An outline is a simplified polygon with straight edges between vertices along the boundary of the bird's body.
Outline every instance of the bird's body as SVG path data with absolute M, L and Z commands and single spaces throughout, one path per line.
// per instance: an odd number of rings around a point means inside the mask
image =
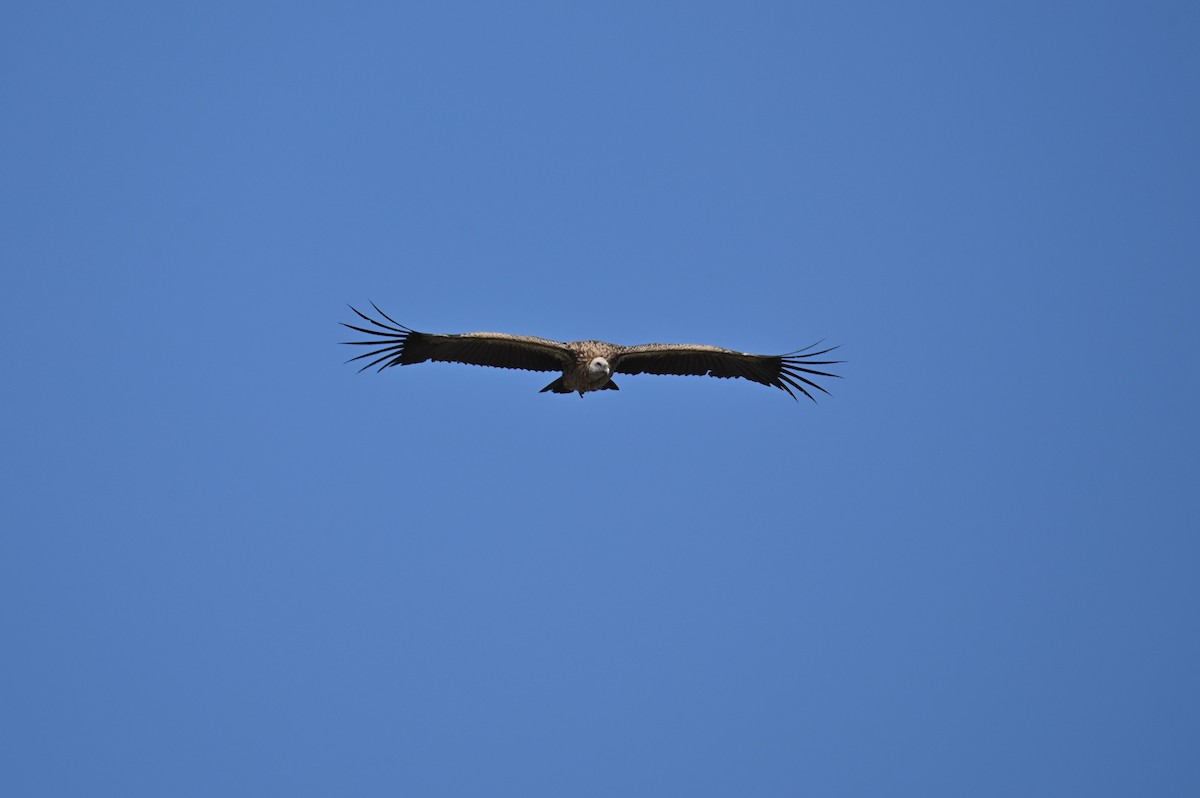
M 572 352 L 573 360 L 564 370 L 562 377 L 543 388 L 541 392 L 571 393 L 577 392 L 582 396 L 585 392 L 608 389 L 619 390 L 611 379 L 612 373 L 611 361 L 618 354 L 621 347 L 606 342 L 592 341 L 567 342 L 565 346 Z
M 613 373 L 703 375 L 725 378 L 739 377 L 782 389 L 795 398 L 792 387 L 813 399 L 805 386 L 829 393 L 805 375 L 829 377 L 838 376 L 811 368 L 841 362 L 813 360 L 833 349 L 811 352 L 804 350 L 783 355 L 756 355 L 708 345 L 674 344 L 650 344 L 623 346 L 596 340 L 562 342 L 528 336 L 486 332 L 443 335 L 416 332 L 394 321 L 376 306 L 376 310 L 390 325 L 350 308 L 374 328 L 342 323 L 345 327 L 372 336 L 375 340 L 351 341 L 346 344 L 375 347 L 350 361 L 373 357 L 360 371 L 379 364 L 379 370 L 392 366 L 437 361 L 540 371 L 562 371 L 562 375 L 544 388 L 541 392 L 578 393 L 581 397 L 587 392 L 618 389 L 612 378 Z

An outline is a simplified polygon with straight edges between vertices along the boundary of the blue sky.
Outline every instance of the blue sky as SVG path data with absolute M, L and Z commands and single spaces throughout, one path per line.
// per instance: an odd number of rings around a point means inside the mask
M 1196 368 L 1200 188 L 1199 11 L 1187 3 L 454 3 L 8 4 L 0 14 L 4 399 L 0 555 L 0 788 L 9 795 L 757 795 L 1195 795 L 1200 789 Z M 775 354 L 822 340 L 841 345 L 842 376 L 815 405 L 744 381 L 638 376 L 585 398 L 539 394 L 547 375 L 435 364 L 356 375 L 338 323 L 370 300 L 418 331 L 497 330 L 571 340 L 698 342 Z

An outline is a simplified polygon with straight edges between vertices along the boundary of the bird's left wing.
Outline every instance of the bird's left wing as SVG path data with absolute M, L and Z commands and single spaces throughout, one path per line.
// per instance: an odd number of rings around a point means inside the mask
M 439 335 L 418 332 L 397 323 L 372 303 L 376 310 L 389 324 L 372 318 L 352 307 L 352 311 L 373 326 L 369 328 L 343 323 L 345 327 L 375 337 L 371 340 L 342 342 L 351 345 L 376 347 L 346 362 L 351 362 L 376 356 L 359 371 L 381 364 L 378 370 L 397 365 L 408 365 L 428 361 L 454 362 L 475 365 L 538 371 L 561 371 L 574 360 L 573 352 L 564 343 L 536 337 L 484 332 Z
M 839 377 L 834 374 L 812 368 L 812 366 L 828 366 L 843 362 L 834 360 L 815 360 L 836 348 L 832 347 L 817 351 L 811 351 L 815 345 L 785 355 L 759 355 L 706 345 L 674 344 L 646 344 L 625 348 L 611 360 L 614 372 L 627 374 L 696 375 L 724 378 L 743 378 L 765 385 L 780 388 L 796 398 L 791 388 L 797 389 L 811 399 L 815 399 L 805 386 L 827 393 L 826 389 L 804 375 L 826 377 Z

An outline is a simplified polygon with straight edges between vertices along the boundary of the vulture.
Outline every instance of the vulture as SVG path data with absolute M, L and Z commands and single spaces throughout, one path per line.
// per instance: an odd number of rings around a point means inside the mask
M 742 378 L 781 389 L 796 399 L 795 389 L 815 401 L 810 389 L 829 393 L 811 378 L 840 376 L 814 368 L 831 366 L 843 361 L 816 359 L 838 348 L 834 346 L 816 351 L 817 344 L 783 355 L 750 354 L 708 345 L 678 344 L 648 344 L 624 346 L 594 340 L 563 342 L 536 337 L 491 332 L 452 334 L 431 334 L 415 331 L 397 322 L 371 303 L 384 322 L 349 306 L 370 327 L 342 322 L 345 327 L 371 337 L 366 340 L 344 341 L 346 345 L 371 347 L 370 351 L 352 358 L 346 363 L 371 358 L 359 371 L 378 365 L 378 372 L 388 367 L 433 361 L 562 373 L 540 392 L 583 395 L 590 391 L 619 390 L 612 378 L 614 374 L 696 375 L 723 378 Z

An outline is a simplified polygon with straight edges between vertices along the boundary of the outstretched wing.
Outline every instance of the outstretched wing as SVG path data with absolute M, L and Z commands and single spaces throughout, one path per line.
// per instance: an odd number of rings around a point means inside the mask
M 372 318 L 352 307 L 352 311 L 373 327 L 365 327 L 342 323 L 345 327 L 375 338 L 367 340 L 342 342 L 349 345 L 375 347 L 370 351 L 352 358 L 347 363 L 373 357 L 360 371 L 379 364 L 379 371 L 391 366 L 437 361 L 537 371 L 561 371 L 573 362 L 572 351 L 563 343 L 535 337 L 485 332 L 445 335 L 428 334 L 415 331 L 396 322 L 372 303 L 375 309 L 388 323 Z
M 793 387 L 815 401 L 814 397 L 805 386 L 827 393 L 826 389 L 805 375 L 835 378 L 839 376 L 811 367 L 833 365 L 843 361 L 815 360 L 838 347 L 832 347 L 818 351 L 811 351 L 816 345 L 784 355 L 760 355 L 740 352 L 714 346 L 681 344 L 646 344 L 625 348 L 610 361 L 614 372 L 629 374 L 696 375 L 723 378 L 743 378 L 765 385 L 780 388 L 796 399 Z

